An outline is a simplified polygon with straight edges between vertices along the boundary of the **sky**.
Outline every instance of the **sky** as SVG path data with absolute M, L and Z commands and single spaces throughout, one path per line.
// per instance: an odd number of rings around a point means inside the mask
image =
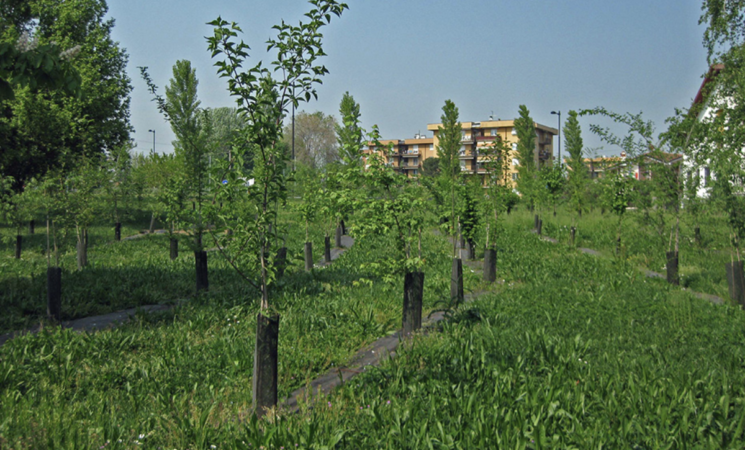
M 563 123 L 568 111 L 601 107 L 620 113 L 640 113 L 656 124 L 658 133 L 665 130 L 665 120 L 678 108 L 689 108 L 707 69 L 706 53 L 701 43 L 704 27 L 698 24 L 702 0 L 627 0 L 622 2 L 590 0 L 426 0 L 348 0 L 349 9 L 323 29 L 325 56 L 322 61 L 329 71 L 318 88 L 318 98 L 297 108 L 310 112 L 318 111 L 338 117 L 340 99 L 347 90 L 361 106 L 362 126 L 368 131 L 376 123 L 384 139 L 407 139 L 418 133 L 429 135 L 426 124 L 441 122 L 442 107 L 448 98 L 459 108 L 461 122 L 516 118 L 520 104 L 525 104 L 536 122 L 556 128 L 559 118 L 550 111 L 561 111 Z M 202 107 L 235 106 L 235 101 L 228 95 L 226 80 L 218 77 L 204 37 L 212 34 L 212 27 L 206 24 L 219 16 L 242 27 L 242 39 L 252 47 L 250 63 L 271 62 L 265 43 L 273 34 L 272 26 L 283 20 L 296 25 L 311 5 L 300 0 L 109 0 L 109 16 L 116 21 L 112 36 L 129 55 L 128 73 L 132 81 L 131 116 L 136 151 L 148 152 L 152 149 L 154 128 L 156 153 L 173 152 L 173 131 L 156 109 L 137 68 L 146 65 L 162 96 L 172 74 L 172 67 L 178 59 L 189 59 L 196 70 Z M 591 123 L 608 126 L 619 135 L 627 130 L 597 118 L 583 117 L 580 121 L 588 154 L 618 154 L 621 150 L 605 145 L 588 130 Z

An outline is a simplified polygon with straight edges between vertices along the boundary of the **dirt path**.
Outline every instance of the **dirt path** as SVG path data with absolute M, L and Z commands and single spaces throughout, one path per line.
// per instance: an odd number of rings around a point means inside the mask
M 331 369 L 326 373 L 309 382 L 306 386 L 298 389 L 291 393 L 281 406 L 284 411 L 295 412 L 300 410 L 301 405 L 312 405 L 318 397 L 327 395 L 335 388 L 343 384 L 371 367 L 379 366 L 386 359 L 395 356 L 397 347 L 405 341 L 401 329 L 377 340 L 358 351 L 345 366 Z M 432 331 L 438 322 L 444 320 L 445 316 L 444 312 L 438 311 L 423 319 L 421 334 L 427 334 Z M 487 294 L 492 291 L 481 291 L 464 295 L 465 303 L 470 302 L 483 295 Z M 464 260 L 464 265 L 480 271 L 484 261 L 470 260 Z M 458 248 L 457 253 L 461 256 L 463 248 Z M 451 243 L 453 238 L 448 238 Z
M 381 338 L 363 348 L 355 354 L 347 365 L 331 369 L 326 373 L 309 382 L 306 386 L 298 389 L 291 393 L 280 407 L 285 411 L 294 412 L 300 411 L 302 405 L 308 405 L 312 408 L 313 403 L 319 397 L 328 395 L 333 389 L 343 384 L 358 375 L 365 372 L 369 368 L 378 366 L 388 358 L 395 357 L 396 350 L 405 340 L 402 334 L 402 330 L 397 330 L 396 332 Z M 434 329 L 437 323 L 445 319 L 445 313 L 436 311 L 423 321 L 422 329 L 420 333 L 426 335 Z M 491 291 L 482 291 L 465 295 L 465 302 L 469 302 Z

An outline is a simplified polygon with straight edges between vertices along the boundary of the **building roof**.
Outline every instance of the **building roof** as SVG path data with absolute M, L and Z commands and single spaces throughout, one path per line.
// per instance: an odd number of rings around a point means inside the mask
M 462 129 L 467 130 L 472 129 L 514 127 L 514 120 L 485 120 L 487 121 L 473 122 L 461 122 Z M 535 123 L 536 128 L 540 129 L 554 135 L 558 135 L 558 129 L 537 123 Z M 437 131 L 442 125 L 442 123 L 431 123 L 426 126 L 429 131 Z
M 703 81 L 692 103 L 691 110 L 693 110 L 695 106 L 703 103 L 705 99 L 706 89 L 707 85 L 713 81 L 716 77 L 724 68 L 724 64 L 715 64 L 710 67 L 708 72 Z
M 659 151 L 661 152 L 653 152 L 655 153 L 649 152 L 639 156 L 657 160 L 668 164 L 679 160 L 683 159 L 684 155 L 676 153 L 669 153 Z

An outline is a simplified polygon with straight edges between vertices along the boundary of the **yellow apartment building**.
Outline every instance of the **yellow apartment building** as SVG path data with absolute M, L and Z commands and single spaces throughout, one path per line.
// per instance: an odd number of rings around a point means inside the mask
M 509 179 L 516 180 L 518 164 L 517 145 L 518 139 L 513 120 L 489 120 L 480 122 L 462 122 L 462 137 L 459 155 L 461 171 L 466 174 L 485 176 L 486 171 L 483 165 L 486 158 L 480 150 L 491 145 L 496 137 L 500 136 L 502 140 L 512 147 L 509 175 Z M 434 136 L 430 138 L 417 134 L 414 139 L 380 141 L 384 146 L 392 145 L 392 151 L 379 152 L 370 142 L 366 153 L 378 152 L 387 164 L 410 177 L 420 176 L 424 160 L 433 157 L 437 158 L 438 136 L 441 123 L 428 124 L 427 129 L 433 132 Z M 553 161 L 553 137 L 558 135 L 558 130 L 541 124 L 536 124 L 536 145 L 534 155 L 534 161 L 536 165 L 551 165 Z
M 512 148 L 510 156 L 512 161 L 509 165 L 509 179 L 516 180 L 519 166 L 517 150 L 518 137 L 514 124 L 514 120 L 489 120 L 480 122 L 462 122 L 461 141 L 461 148 L 459 152 L 461 171 L 467 174 L 479 174 L 483 177 L 486 173 L 483 164 L 486 158 L 480 150 L 491 145 L 496 137 L 498 136 Z M 536 123 L 536 145 L 534 153 L 534 161 L 537 166 L 549 165 L 553 164 L 553 136 L 557 135 L 559 130 Z M 436 149 L 439 141 L 438 134 L 441 123 L 429 124 L 426 128 L 434 133 L 434 144 Z
M 380 140 L 381 145 L 391 149 L 383 151 L 377 150 L 372 142 L 368 143 L 368 148 L 363 152 L 367 154 L 377 153 L 381 156 L 386 164 L 409 177 L 415 177 L 419 176 L 423 165 L 423 161 L 431 157 L 438 157 L 434 145 L 434 138 L 430 138 L 420 135 L 415 135 L 414 139 L 390 140 Z

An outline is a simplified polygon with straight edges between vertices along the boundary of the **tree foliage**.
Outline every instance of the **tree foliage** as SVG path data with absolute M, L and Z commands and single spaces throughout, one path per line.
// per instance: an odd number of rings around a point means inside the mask
M 584 146 L 581 132 L 581 128 L 577 119 L 578 115 L 576 111 L 570 110 L 564 128 L 564 134 L 566 149 L 570 156 L 569 161 L 569 167 L 567 183 L 569 202 L 573 210 L 580 216 L 586 208 L 588 175 L 588 171 L 584 161 Z
M 114 21 L 106 18 L 107 8 L 105 0 L 82 0 L 74 2 L 61 2 L 53 0 L 30 0 L 21 6 L 17 3 L 2 6 L 9 11 L 8 19 L 0 22 L 0 76 L 13 91 L 13 98 L 0 99 L 0 171 L 15 178 L 16 188 L 32 177 L 39 177 L 51 169 L 68 166 L 82 156 L 90 158 L 126 144 L 129 140 L 129 96 L 131 85 L 125 71 L 128 56 L 111 37 Z M 72 91 L 78 95 L 67 95 Z
M 431 157 L 426 159 L 425 159 L 422 165 L 422 173 L 424 177 L 435 177 L 439 176 L 441 172 L 440 167 L 440 159 L 438 158 Z
M 236 98 L 238 109 L 248 121 L 240 136 L 247 144 L 235 155 L 236 163 L 221 167 L 226 174 L 226 184 L 218 190 L 216 200 L 223 203 L 223 208 L 215 207 L 212 213 L 214 220 L 224 222 L 234 233 L 234 238 L 218 240 L 221 253 L 245 280 L 261 292 L 261 309 L 269 309 L 269 287 L 275 277 L 275 270 L 268 252 L 278 237 L 276 224 L 279 205 L 285 203 L 287 183 L 286 164 L 290 155 L 279 145 L 282 135 L 282 123 L 289 107 L 317 96 L 316 87 L 328 70 L 317 61 L 324 54 L 320 29 L 331 21 L 332 16 L 340 16 L 347 6 L 332 0 L 311 0 L 313 7 L 298 25 L 289 25 L 283 21 L 274 27 L 278 35 L 268 41 L 268 50 L 276 51 L 276 58 L 268 68 L 260 62 L 246 68 L 249 46 L 242 41 L 236 42 L 240 27 L 219 17 L 210 23 L 214 30 L 213 35 L 206 39 L 213 58 L 221 54 L 222 59 L 215 62 L 218 74 L 227 79 L 229 93 Z M 241 163 L 250 151 L 254 166 L 249 170 Z M 245 180 L 253 180 L 253 185 L 247 188 Z
M 703 13 L 699 20 L 699 24 L 707 24 L 704 34 L 703 43 L 708 52 L 709 62 L 722 56 L 735 47 L 741 46 L 745 38 L 745 0 L 704 0 L 702 8 Z
M 359 218 L 357 232 L 361 239 L 373 236 L 392 236 L 395 243 L 395 252 L 391 257 L 364 266 L 383 277 L 387 281 L 399 281 L 403 271 L 411 272 L 423 270 L 425 262 L 422 255 L 422 243 L 421 236 L 426 224 L 425 189 L 408 178 L 397 173 L 390 167 L 384 164 L 382 159 L 377 153 L 368 158 L 368 168 L 363 175 L 365 194 L 357 197 L 355 203 L 355 210 L 359 212 Z M 370 137 L 376 148 L 385 149 L 388 148 L 379 142 L 379 135 L 377 127 L 373 127 Z
M 484 156 L 484 167 L 486 171 L 485 181 L 484 218 L 486 233 L 486 246 L 496 242 L 500 226 L 501 214 L 510 209 L 516 202 L 517 195 L 513 192 L 509 178 L 509 170 L 512 164 L 511 147 L 498 135 L 492 144 L 479 150 L 480 154 Z
M 321 169 L 339 159 L 339 148 L 337 144 L 336 130 L 338 125 L 334 116 L 326 115 L 322 112 L 318 111 L 311 113 L 302 111 L 295 115 L 295 160 L 313 169 Z M 291 146 L 292 132 L 290 123 L 284 129 L 284 142 Z
M 339 155 L 344 164 L 358 166 L 361 164 L 361 156 L 360 152 L 363 142 L 364 131 L 360 125 L 360 116 L 361 118 L 360 106 L 349 92 L 345 92 L 340 103 L 340 110 L 341 124 L 337 124 L 335 129 L 339 148 Z
M 202 251 L 202 238 L 206 225 L 203 209 L 205 203 L 209 180 L 209 150 L 210 123 L 206 121 L 198 99 L 196 71 L 188 60 L 178 60 L 173 67 L 173 75 L 166 89 L 166 98 L 157 95 L 157 87 L 148 75 L 146 67 L 140 67 L 141 73 L 161 113 L 166 117 L 177 139 L 174 143 L 175 154 L 181 170 L 174 176 L 183 176 L 183 180 L 172 180 L 167 185 L 169 192 L 164 193 L 165 198 L 176 199 L 187 197 L 192 199 L 194 206 L 191 210 L 187 209 L 178 214 L 169 214 L 171 220 L 182 219 L 187 223 L 195 238 L 192 244 L 195 251 Z M 171 209 L 181 204 L 180 202 L 161 202 L 162 205 L 167 205 Z M 177 192 L 173 189 L 185 189 L 185 192 Z
M 442 198 L 448 198 L 446 207 L 449 211 L 448 229 L 450 237 L 455 237 L 457 232 L 456 207 L 458 187 L 460 183 L 460 175 L 459 152 L 461 148 L 462 134 L 462 125 L 459 120 L 459 112 L 457 106 L 450 100 L 446 100 L 441 118 L 442 124 L 438 129 L 438 138 L 437 153 L 440 160 L 440 168 L 439 187 L 445 194 Z
M 219 107 L 217 108 L 206 108 L 202 110 L 203 120 L 204 125 L 210 132 L 207 137 L 208 141 L 208 146 L 211 158 L 232 161 L 232 150 L 234 146 L 246 145 L 240 138 L 241 131 L 246 125 L 246 117 L 235 108 L 229 107 Z
M 537 164 L 535 157 L 536 137 L 535 124 L 533 120 L 530 116 L 530 112 L 525 105 L 519 105 L 519 117 L 515 119 L 514 124 L 518 139 L 517 148 L 517 157 L 519 163 L 518 172 L 517 188 L 523 198 L 530 207 L 536 206 L 537 198 L 536 184 Z

